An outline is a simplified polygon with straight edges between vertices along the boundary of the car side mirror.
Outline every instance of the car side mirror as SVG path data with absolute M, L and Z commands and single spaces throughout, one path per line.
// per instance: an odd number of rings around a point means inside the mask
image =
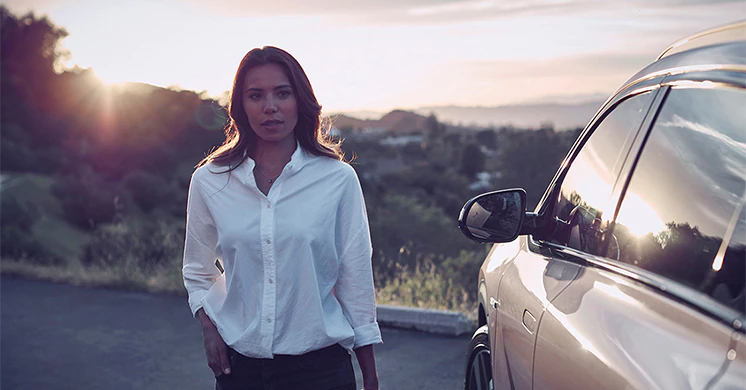
M 522 189 L 509 189 L 482 194 L 466 202 L 459 215 L 459 228 L 466 237 L 476 241 L 497 243 L 504 242 L 509 242 L 516 239 L 520 233 L 524 221 L 526 204 L 526 192 Z

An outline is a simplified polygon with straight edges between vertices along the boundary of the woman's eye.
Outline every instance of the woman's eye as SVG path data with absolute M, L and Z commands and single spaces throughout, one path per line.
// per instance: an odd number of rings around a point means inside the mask
M 257 93 L 253 93 L 255 94 L 251 94 L 247 97 L 251 100 L 253 100 L 255 101 L 260 99 L 261 97 L 261 95 Z
M 288 98 L 291 94 L 291 92 L 289 91 L 281 91 L 278 93 L 278 97 L 281 98 Z

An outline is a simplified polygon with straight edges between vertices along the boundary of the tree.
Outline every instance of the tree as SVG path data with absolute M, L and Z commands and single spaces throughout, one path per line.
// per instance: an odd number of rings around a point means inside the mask
M 497 137 L 495 131 L 491 129 L 485 129 L 487 130 L 482 130 L 476 133 L 475 136 L 476 139 L 479 144 L 491 150 L 497 150 Z
M 14 15 L 4 6 L 0 6 L 0 55 L 2 59 L 0 67 L 0 77 L 2 81 L 3 107 L 3 118 L 8 118 L 6 115 L 12 112 L 6 109 L 6 101 L 17 93 L 27 101 L 35 103 L 38 108 L 43 110 L 53 108 L 57 97 L 48 93 L 56 75 L 55 70 L 61 70 L 61 60 L 67 57 L 69 53 L 62 49 L 60 43 L 68 34 L 64 28 L 58 27 L 45 17 L 38 18 L 32 12 L 20 17 Z
M 435 115 L 431 113 L 426 119 L 426 123 L 427 135 L 431 143 L 435 143 L 440 141 L 443 137 L 446 129 L 444 124 L 440 123 L 437 119 Z
M 473 178 L 479 172 L 483 171 L 485 164 L 485 156 L 480 147 L 474 143 L 470 143 L 465 145 L 462 152 L 460 168 L 460 172 L 468 177 Z

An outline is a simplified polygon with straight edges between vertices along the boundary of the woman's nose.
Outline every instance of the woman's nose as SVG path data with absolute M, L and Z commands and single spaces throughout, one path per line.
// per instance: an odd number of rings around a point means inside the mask
M 271 98 L 266 99 L 263 111 L 265 112 L 263 113 L 273 113 L 277 111 L 277 106 L 275 100 L 276 99 L 269 97 Z

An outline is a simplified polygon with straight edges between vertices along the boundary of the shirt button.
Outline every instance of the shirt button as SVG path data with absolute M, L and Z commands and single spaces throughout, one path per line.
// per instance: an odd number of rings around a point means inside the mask
M 264 242 L 266 242 L 266 244 L 271 244 L 271 240 L 268 239 Z
M 267 323 L 271 323 L 272 321 L 272 319 L 268 318 L 267 321 Z
M 267 205 L 267 209 L 271 209 L 271 204 L 268 203 Z
M 269 279 L 269 284 L 273 284 L 273 280 L 271 279 Z

